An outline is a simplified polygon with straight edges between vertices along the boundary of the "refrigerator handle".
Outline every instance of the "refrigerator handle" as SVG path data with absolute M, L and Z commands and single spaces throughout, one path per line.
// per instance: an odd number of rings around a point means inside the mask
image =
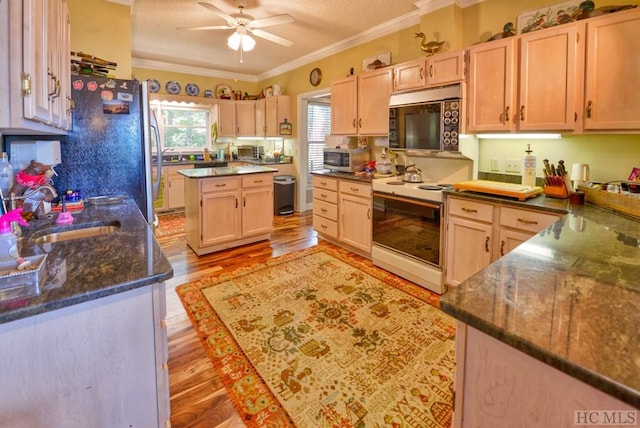
M 156 169 L 156 179 L 153 184 L 152 193 L 153 200 L 155 201 L 159 195 L 159 191 L 161 183 L 162 171 L 162 158 L 163 152 L 157 119 L 154 110 L 150 109 L 150 126 L 155 136 L 156 146 L 157 160 Z

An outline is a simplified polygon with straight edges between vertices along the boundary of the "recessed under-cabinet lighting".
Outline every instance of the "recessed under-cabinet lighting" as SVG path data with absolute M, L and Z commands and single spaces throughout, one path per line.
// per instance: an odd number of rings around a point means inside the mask
M 561 134 L 553 134 L 549 133 L 537 134 L 521 134 L 515 133 L 513 134 L 507 133 L 503 134 L 478 134 L 475 136 L 479 139 L 560 139 L 562 138 Z

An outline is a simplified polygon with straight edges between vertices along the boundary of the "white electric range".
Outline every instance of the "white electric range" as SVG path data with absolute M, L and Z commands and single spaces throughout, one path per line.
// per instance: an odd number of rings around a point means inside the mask
M 417 199 L 438 202 L 443 202 L 442 190 L 447 187 L 451 187 L 454 183 L 442 183 L 430 181 L 423 181 L 419 183 L 403 182 L 403 176 L 392 176 L 384 178 L 376 178 L 372 180 L 372 190 L 375 192 L 380 192 Z

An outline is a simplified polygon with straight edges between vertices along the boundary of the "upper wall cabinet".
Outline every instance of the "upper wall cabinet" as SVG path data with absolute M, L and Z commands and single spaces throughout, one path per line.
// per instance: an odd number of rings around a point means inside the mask
M 517 38 L 509 38 L 474 46 L 469 49 L 469 115 L 468 132 L 551 130 L 556 131 L 575 131 L 580 109 L 583 55 L 580 29 L 582 24 L 568 24 L 527 34 Z
M 465 60 L 466 50 L 459 50 L 461 51 L 448 52 L 431 56 L 400 64 L 394 66 L 394 83 L 393 92 L 399 92 L 415 90 L 461 82 L 465 80 Z
M 640 130 L 640 9 L 635 9 L 587 20 L 587 46 L 586 51 L 584 125 L 584 130 Z
M 291 97 L 286 95 L 279 95 L 261 99 L 256 101 L 256 135 L 263 137 L 278 137 L 282 136 L 280 128 L 280 124 L 286 121 L 291 123 Z
M 637 59 L 640 48 L 640 10 L 633 9 L 528 33 L 520 36 L 477 45 L 469 49 L 468 132 L 519 131 L 544 131 L 571 132 L 640 130 L 640 86 L 640 66 Z
M 244 100 L 246 101 L 235 101 L 235 108 L 236 136 L 241 137 L 249 137 L 256 136 L 256 102 L 254 101 Z
M 70 68 L 70 25 L 67 4 L 64 0 L 25 0 L 21 1 L 0 2 L 0 64 L 0 103 L 9 108 L 3 108 L 0 112 L 0 130 L 5 132 L 26 133 L 63 133 L 71 127 Z
M 392 89 L 393 71 L 391 67 L 387 67 L 332 82 L 331 96 L 332 112 L 332 133 L 338 135 L 365 136 L 388 135 L 388 111 L 389 99 Z
M 516 103 L 515 61 L 516 43 L 515 38 L 509 38 L 474 46 L 469 49 L 468 115 L 468 121 L 467 132 L 513 131 L 516 123 L 512 120 Z

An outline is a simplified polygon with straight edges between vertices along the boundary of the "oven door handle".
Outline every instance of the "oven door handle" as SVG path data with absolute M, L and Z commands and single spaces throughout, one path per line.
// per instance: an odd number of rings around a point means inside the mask
M 392 195 L 385 193 L 377 192 L 373 192 L 373 196 L 376 197 L 392 200 L 404 202 L 409 202 L 412 204 L 424 207 L 437 209 L 441 208 L 441 204 L 439 203 L 423 201 L 405 197 Z

